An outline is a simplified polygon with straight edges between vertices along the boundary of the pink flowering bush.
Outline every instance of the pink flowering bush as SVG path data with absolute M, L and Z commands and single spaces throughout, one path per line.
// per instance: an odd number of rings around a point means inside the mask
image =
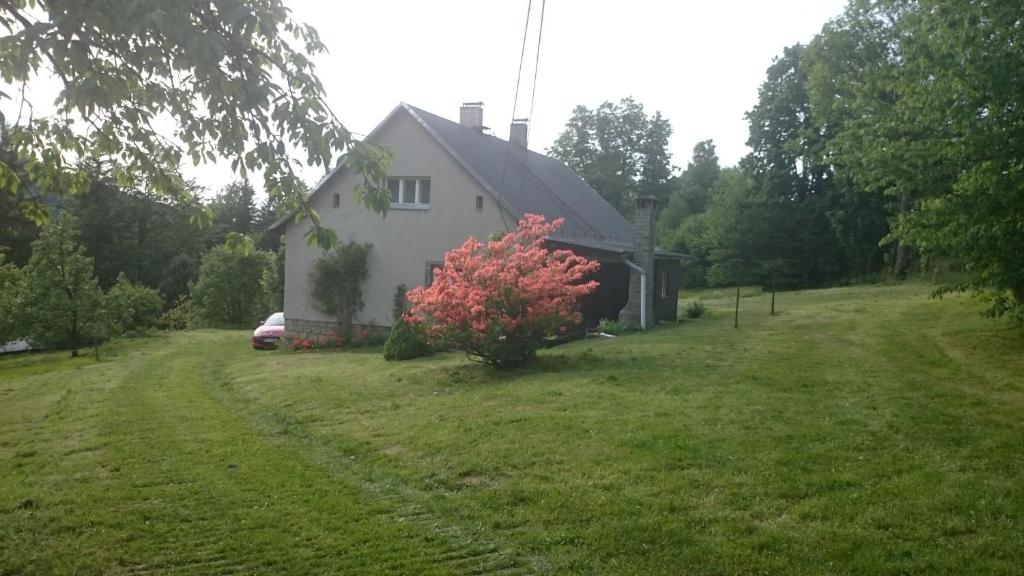
M 545 338 L 565 331 L 568 327 L 581 321 L 577 300 L 597 289 L 597 281 L 584 281 L 585 277 L 598 269 L 598 263 L 576 255 L 568 250 L 549 250 L 544 245 L 546 238 L 562 224 L 561 218 L 549 223 L 541 216 L 528 214 L 519 222 L 518 230 L 484 244 L 471 237 L 461 246 L 447 253 L 443 267 L 436 272 L 432 286 L 413 289 L 406 295 L 412 306 L 408 321 L 425 323 L 427 338 L 434 343 L 441 342 L 455 346 L 493 366 L 509 366 L 520 365 L 530 360 Z

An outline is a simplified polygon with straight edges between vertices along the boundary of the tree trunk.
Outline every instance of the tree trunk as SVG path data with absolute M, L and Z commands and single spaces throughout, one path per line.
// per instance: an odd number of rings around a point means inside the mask
M 911 252 L 911 247 L 901 240 L 897 240 L 896 251 L 892 271 L 893 276 L 901 279 L 905 277 L 908 269 Z M 900 203 L 900 214 L 904 214 L 909 210 L 910 202 L 910 197 L 908 193 L 904 193 L 901 198 Z

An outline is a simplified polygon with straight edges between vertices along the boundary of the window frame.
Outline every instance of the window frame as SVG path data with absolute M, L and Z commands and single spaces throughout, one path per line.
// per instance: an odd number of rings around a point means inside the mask
M 402 210 L 429 210 L 431 205 L 429 197 L 433 195 L 433 186 L 430 184 L 431 178 L 422 176 L 388 176 L 386 180 L 388 189 L 393 192 L 391 188 L 391 184 L 394 180 L 398 182 L 398 202 L 393 201 L 389 204 L 391 209 Z M 405 199 L 410 191 L 406 189 L 408 184 L 414 182 L 412 193 L 413 202 L 406 202 Z M 424 193 L 428 196 L 428 200 L 423 202 Z M 427 186 L 423 186 L 422 182 L 427 182 Z
M 443 266 L 443 262 L 439 261 L 427 261 L 425 264 L 425 268 L 424 287 L 430 287 L 433 283 L 436 269 L 441 269 Z

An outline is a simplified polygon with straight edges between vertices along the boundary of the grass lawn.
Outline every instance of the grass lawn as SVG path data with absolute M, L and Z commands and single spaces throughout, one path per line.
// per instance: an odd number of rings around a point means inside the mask
M 1024 331 L 978 316 L 980 306 L 967 298 L 927 299 L 928 287 L 912 285 L 779 293 L 776 318 L 767 317 L 767 295 L 744 298 L 739 331 L 732 328 L 731 293 L 705 301 L 711 316 L 644 334 L 579 342 L 544 352 L 535 368 L 496 374 L 454 354 L 403 363 L 385 363 L 378 352 L 295 354 L 252 351 L 245 332 L 198 331 L 116 342 L 102 361 L 42 355 L 0 359 L 0 574 L 109 573 L 425 574 L 436 573 L 731 574 L 1021 574 L 1024 560 Z

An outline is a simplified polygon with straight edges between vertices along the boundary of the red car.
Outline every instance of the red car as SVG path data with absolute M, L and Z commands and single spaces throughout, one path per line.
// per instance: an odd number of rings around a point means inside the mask
M 283 312 L 272 313 L 266 320 L 260 322 L 260 324 L 255 330 L 252 337 L 252 345 L 254 349 L 271 349 L 276 348 L 279 340 L 284 336 L 285 326 L 285 320 Z

